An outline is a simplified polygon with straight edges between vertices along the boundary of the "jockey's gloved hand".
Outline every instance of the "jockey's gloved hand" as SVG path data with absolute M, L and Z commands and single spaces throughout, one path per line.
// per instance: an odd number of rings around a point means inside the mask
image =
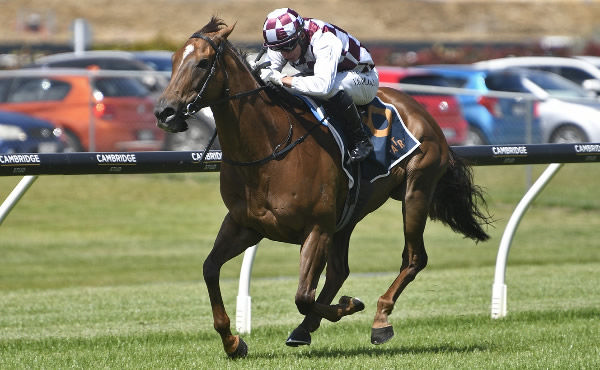
M 268 68 L 266 69 L 261 70 L 260 76 L 263 81 L 267 82 L 271 82 L 276 85 L 281 86 L 283 86 L 282 79 L 282 78 L 286 76 L 279 71 Z

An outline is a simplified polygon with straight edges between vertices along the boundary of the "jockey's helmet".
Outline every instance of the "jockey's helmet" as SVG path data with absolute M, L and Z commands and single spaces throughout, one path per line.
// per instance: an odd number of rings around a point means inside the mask
M 263 34 L 264 42 L 263 46 L 279 51 L 285 50 L 289 51 L 293 50 L 296 45 L 303 30 L 304 22 L 303 18 L 295 11 L 289 8 L 279 8 L 268 14 L 263 26 Z

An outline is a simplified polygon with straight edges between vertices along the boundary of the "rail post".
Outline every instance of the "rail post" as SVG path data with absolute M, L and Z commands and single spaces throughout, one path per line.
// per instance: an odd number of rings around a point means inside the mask
M 254 245 L 245 251 L 240 272 L 239 284 L 236 308 L 236 330 L 242 334 L 251 332 L 251 309 L 250 282 L 253 263 L 258 246 Z
M 549 165 L 527 192 L 518 204 L 510 218 L 502 237 L 500 243 L 496 262 L 494 280 L 492 287 L 491 316 L 493 319 L 505 317 L 507 313 L 507 287 L 505 283 L 505 275 L 508 255 L 512 242 L 515 233 L 523 216 L 531 204 L 557 172 L 563 165 L 562 163 L 554 163 Z
M 38 176 L 36 175 L 29 175 L 23 177 L 20 181 L 13 189 L 9 195 L 5 200 L 0 206 L 0 225 L 1 225 L 10 212 L 29 188 L 34 183 Z

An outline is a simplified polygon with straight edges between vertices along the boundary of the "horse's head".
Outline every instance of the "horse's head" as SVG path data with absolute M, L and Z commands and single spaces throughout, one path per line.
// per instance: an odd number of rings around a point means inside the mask
M 212 17 L 211 21 L 199 31 L 193 34 L 180 49 L 175 52 L 172 58 L 172 73 L 170 82 L 156 104 L 155 111 L 158 127 L 169 132 L 180 132 L 188 129 L 186 119 L 204 106 L 222 96 L 225 89 L 227 76 L 223 68 L 218 68 L 218 65 L 223 63 L 223 56 L 227 42 L 227 38 L 235 26 L 228 27 L 220 18 Z

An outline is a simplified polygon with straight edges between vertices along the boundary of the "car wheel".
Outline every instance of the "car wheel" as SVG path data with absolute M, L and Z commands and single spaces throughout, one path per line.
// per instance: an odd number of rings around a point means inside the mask
M 178 133 L 171 133 L 166 135 L 165 142 L 165 150 L 178 151 L 188 151 L 201 150 L 206 148 L 215 130 L 214 122 L 207 119 L 201 119 L 195 116 L 187 120 L 188 126 L 188 130 Z M 217 139 L 210 148 L 214 150 L 221 149 Z
M 486 145 L 487 141 L 484 136 L 482 132 L 477 128 L 473 126 L 469 125 L 467 133 L 467 137 L 464 145 Z
M 585 142 L 589 141 L 587 136 L 585 132 L 579 127 L 571 124 L 558 127 L 552 134 L 550 138 L 550 143 L 570 143 Z
M 66 130 L 64 132 L 65 145 L 64 152 L 79 152 L 84 151 L 80 141 L 77 136 L 73 132 Z

